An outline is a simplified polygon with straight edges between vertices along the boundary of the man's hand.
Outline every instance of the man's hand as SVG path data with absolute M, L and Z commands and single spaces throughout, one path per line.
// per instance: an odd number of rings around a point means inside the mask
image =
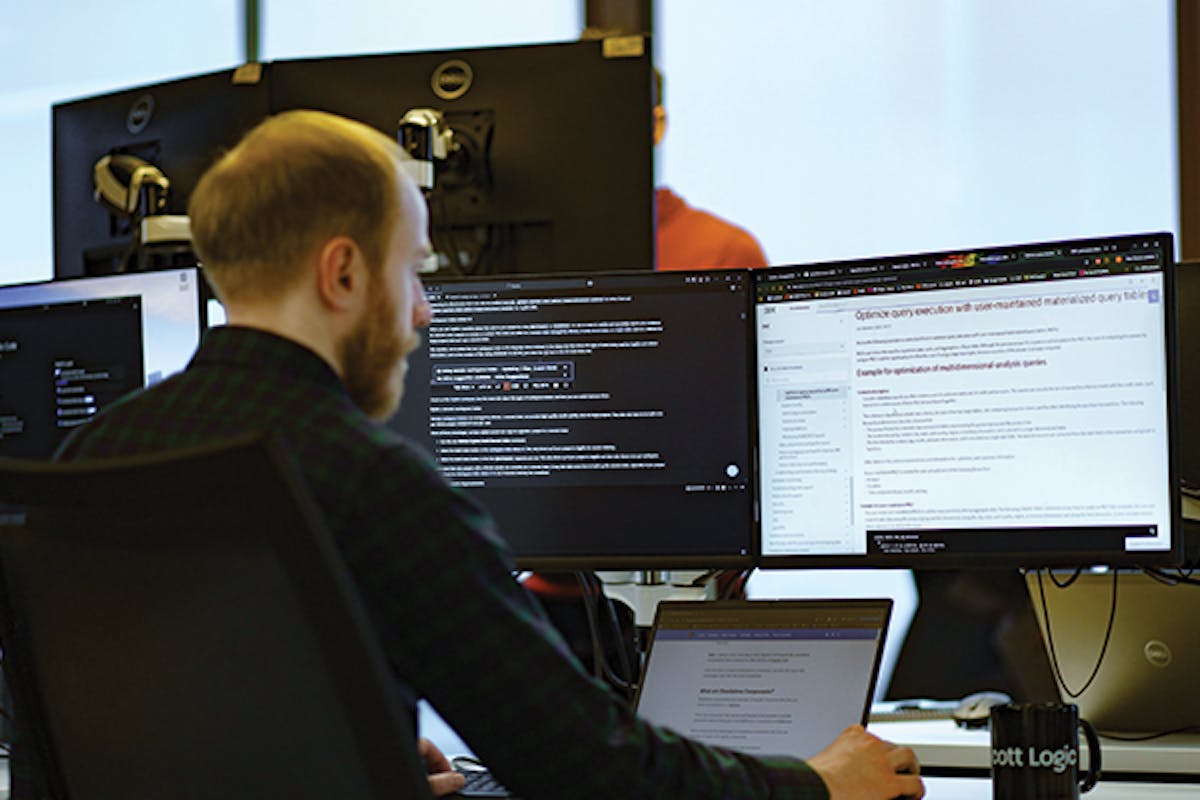
M 896 798 L 922 798 L 926 792 L 919 776 L 919 764 L 911 748 L 902 748 L 866 732 L 862 726 L 856 725 L 847 729 L 822 751 L 807 761 L 825 782 L 831 800 L 892 800 Z
M 427 739 L 421 737 L 418 744 L 418 751 L 427 771 L 429 788 L 434 797 L 442 797 L 456 792 L 464 786 L 465 780 L 462 775 L 454 771 L 448 760 L 434 744 Z

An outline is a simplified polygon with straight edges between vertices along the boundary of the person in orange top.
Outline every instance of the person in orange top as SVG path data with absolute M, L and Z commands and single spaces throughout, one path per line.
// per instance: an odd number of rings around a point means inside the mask
M 669 188 L 659 187 L 656 191 L 656 268 L 660 271 L 719 268 L 751 268 L 767 266 L 767 260 L 757 240 L 748 231 L 713 214 L 689 205 Z
M 757 239 L 748 231 L 707 211 L 693 207 L 668 187 L 659 187 L 656 192 L 656 268 L 661 271 L 694 269 L 753 268 L 767 266 L 767 259 Z M 666 114 L 663 102 L 663 76 L 656 67 L 654 74 L 653 140 L 656 147 L 662 141 L 666 126 Z

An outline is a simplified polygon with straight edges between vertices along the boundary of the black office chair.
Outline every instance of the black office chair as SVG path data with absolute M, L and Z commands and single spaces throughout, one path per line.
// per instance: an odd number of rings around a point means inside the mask
M 36 769 L 52 797 L 74 800 L 164 798 L 372 798 L 429 798 L 408 712 L 321 517 L 281 445 L 270 440 L 244 439 L 192 451 L 104 462 L 57 464 L 0 459 L 0 502 L 28 508 L 24 523 L 9 509 L 0 532 L 6 606 L 2 629 L 5 666 L 20 719 L 27 720 Z

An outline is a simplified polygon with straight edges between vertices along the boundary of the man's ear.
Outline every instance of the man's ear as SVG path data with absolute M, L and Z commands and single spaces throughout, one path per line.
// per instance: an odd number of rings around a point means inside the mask
M 332 310 L 350 310 L 359 303 L 366 286 L 365 264 L 361 251 L 354 240 L 345 236 L 337 236 L 327 241 L 321 248 L 318 254 L 317 275 L 317 288 L 321 301 Z

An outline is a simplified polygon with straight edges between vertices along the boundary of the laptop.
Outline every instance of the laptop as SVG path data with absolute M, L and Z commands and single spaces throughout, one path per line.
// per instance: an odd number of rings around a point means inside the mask
M 1197 622 L 1200 618 L 1200 587 L 1184 584 L 1170 585 L 1138 572 L 1119 571 L 1114 581 L 1114 573 L 1083 572 L 1064 588 L 1055 585 L 1047 575 L 1030 572 L 1025 578 L 1049 657 L 1057 662 L 1061 678 L 1059 685 L 1062 701 L 1077 704 L 1081 717 L 1091 722 L 1102 734 L 1152 734 L 1200 728 L 1200 692 L 1194 691 L 1200 670 L 1200 641 L 1197 637 Z M 1117 592 L 1115 617 L 1112 613 L 1114 588 Z M 1052 637 L 1053 649 L 1050 653 L 1048 639 Z M 1048 619 L 1051 637 L 1046 637 Z M 1067 576 L 1058 575 L 1061 584 Z
M 705 743 L 757 755 L 784 755 L 807 759 L 824 748 L 850 724 L 866 724 L 878 674 L 892 608 L 892 600 L 815 600 L 660 601 L 650 635 L 635 709 L 642 718 Z M 468 778 L 468 787 L 459 794 L 465 798 L 514 797 L 469 755 L 454 761 Z M 431 711 L 423 719 L 433 721 Z
M 640 717 L 702 742 L 760 756 L 779 755 L 808 758 L 825 748 L 839 733 L 852 724 L 866 724 L 878 674 L 892 606 L 891 599 L 868 600 L 664 601 L 658 605 L 636 704 Z

